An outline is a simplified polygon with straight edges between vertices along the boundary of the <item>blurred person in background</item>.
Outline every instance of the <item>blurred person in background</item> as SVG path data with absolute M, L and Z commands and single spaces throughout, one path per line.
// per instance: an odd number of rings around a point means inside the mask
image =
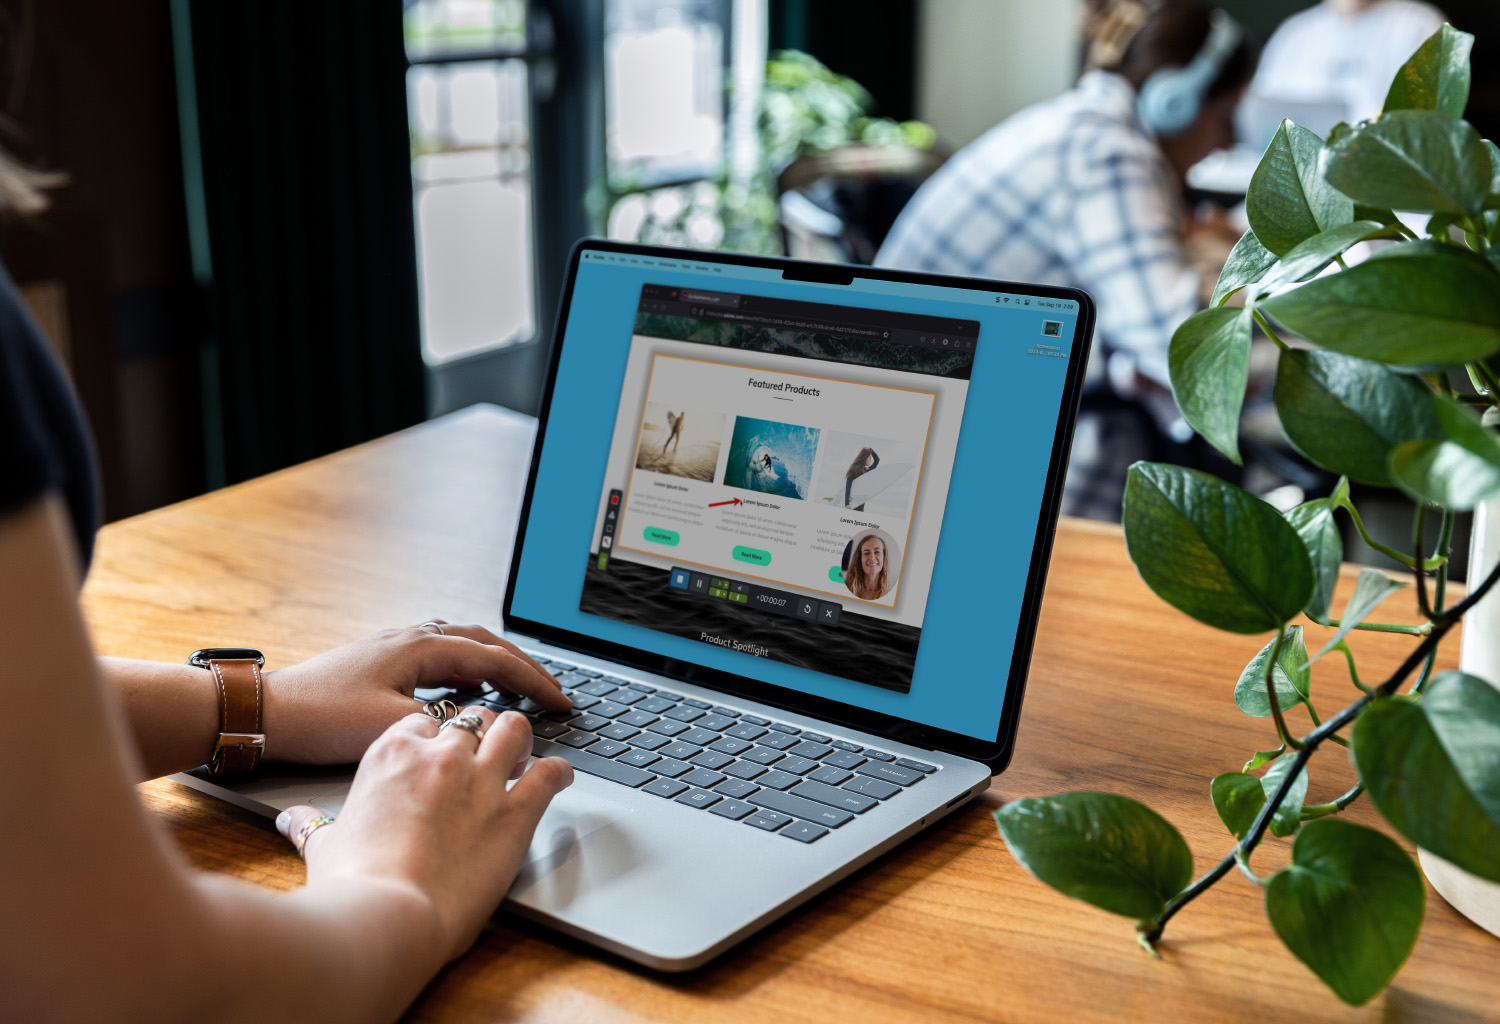
M 1202 244 L 1219 252 L 1219 265 L 1238 236 L 1218 217 L 1195 221 L 1184 204 L 1186 170 L 1212 152 L 1232 145 L 1234 109 L 1255 71 L 1255 51 L 1231 18 L 1196 0 L 1088 0 L 1083 29 L 1083 75 L 1070 91 L 1015 114 L 960 151 L 924 184 L 898 218 L 875 264 L 911 270 L 1083 288 L 1098 302 L 1098 324 L 1063 502 L 1064 514 L 1118 520 L 1126 468 L 1139 458 L 1186 460 L 1172 446 L 1187 435 L 1169 393 L 1168 344 L 1178 324 L 1204 305 L 1215 275 L 1197 271 L 1191 249 Z

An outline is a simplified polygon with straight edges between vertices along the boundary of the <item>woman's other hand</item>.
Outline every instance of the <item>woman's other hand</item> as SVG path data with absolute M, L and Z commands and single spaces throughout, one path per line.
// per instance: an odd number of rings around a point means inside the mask
M 295 665 L 265 674 L 266 757 L 315 765 L 357 762 L 372 742 L 393 723 L 413 713 L 413 692 L 417 687 L 446 686 L 474 689 L 482 682 L 524 696 L 551 710 L 564 710 L 572 705 L 554 678 L 519 649 L 480 625 L 453 625 L 437 620 L 444 633 L 418 627 L 387 630 L 342 646 Z
M 543 758 L 527 767 L 532 745 L 530 725 L 520 713 L 467 708 L 462 713 L 480 717 L 482 740 L 460 725 L 442 729 L 425 714 L 406 715 L 369 746 L 338 820 L 308 835 L 303 851 L 310 885 L 347 878 L 385 882 L 417 894 L 432 911 L 441 951 L 449 960 L 465 952 L 498 905 L 518 871 L 541 815 L 555 795 L 572 783 L 572 767 L 560 758 Z M 292 838 L 319 810 L 299 805 L 278 817 L 277 828 Z

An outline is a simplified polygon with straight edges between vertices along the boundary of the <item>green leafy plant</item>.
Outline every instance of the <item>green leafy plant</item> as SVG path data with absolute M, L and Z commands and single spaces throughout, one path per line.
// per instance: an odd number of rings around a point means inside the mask
M 936 142 L 935 130 L 923 122 L 870 117 L 873 99 L 860 84 L 831 70 L 806 52 L 786 50 L 771 53 L 758 101 L 757 128 L 761 157 L 758 171 L 749 182 L 732 181 L 728 167 L 721 167 L 707 179 L 689 184 L 662 186 L 634 180 L 627 174 L 606 175 L 591 188 L 587 203 L 605 224 L 616 204 L 633 196 L 649 196 L 645 217 L 636 235 L 639 241 L 704 248 L 711 238 L 714 249 L 778 255 L 782 251 L 775 175 L 797 157 L 828 152 L 856 142 L 872 146 L 907 146 L 929 150 Z
M 1500 153 L 1464 120 L 1472 37 L 1444 25 L 1400 69 L 1378 119 L 1334 128 L 1326 141 L 1285 120 L 1256 170 L 1246 201 L 1250 226 L 1225 265 L 1210 308 L 1186 320 L 1170 343 L 1170 371 L 1176 402 L 1198 433 L 1236 463 L 1253 324 L 1280 348 L 1273 398 L 1287 438 L 1308 460 L 1342 477 L 1332 493 L 1285 513 L 1212 475 L 1170 465 L 1138 463 L 1129 470 L 1123 516 L 1128 552 L 1146 583 L 1168 603 L 1211 627 L 1242 634 L 1273 633 L 1235 682 L 1234 700 L 1243 713 L 1272 720 L 1276 745 L 1210 782 L 1210 801 L 1236 844 L 1196 881 L 1183 836 L 1156 813 L 1122 796 L 1082 792 L 1013 801 L 995 812 L 1000 833 L 1022 866 L 1060 891 L 1135 920 L 1139 942 L 1154 953 L 1169 919 L 1236 868 L 1264 891 L 1268 921 L 1287 947 L 1348 1004 L 1363 1004 L 1383 990 L 1408 957 L 1422 925 L 1425 889 L 1417 867 L 1397 843 L 1378 831 L 1332 817 L 1364 794 L 1399 834 L 1481 878 L 1500 882 L 1500 692 L 1470 674 L 1433 671 L 1438 646 L 1467 610 L 1495 585 L 1500 569 L 1472 582 L 1466 598 L 1448 606 L 1446 587 L 1454 514 L 1500 496 L 1500 441 L 1475 413 L 1500 406 Z M 1335 516 L 1347 515 L 1366 542 L 1412 569 L 1421 626 L 1371 622 L 1376 607 L 1407 584 L 1365 569 L 1339 619 L 1329 617 L 1342 546 Z M 1372 541 L 1350 497 L 1348 481 L 1400 489 L 1416 504 L 1410 553 Z M 1363 629 L 1411 635 L 1416 646 L 1389 679 L 1362 682 L 1348 637 Z M 1330 803 L 1307 804 L 1309 760 L 1328 743 L 1349 747 L 1360 783 Z M 1310 664 L 1337 651 L 1359 696 L 1325 720 L 1314 707 Z M 1261 878 L 1250 860 L 1267 833 L 1294 837 L 1290 866 Z M 1354 243 L 1375 239 L 1389 244 L 1351 267 L 1342 256 Z M 1403 225 L 1392 209 L 1428 214 L 1425 238 Z M 1441 511 L 1440 533 L 1431 552 L 1423 540 L 1426 511 Z M 1458 394 L 1448 375 L 1462 367 L 1477 393 Z M 1300 707 L 1312 729 L 1296 736 L 1288 719 Z M 1317 632 L 1318 650 L 1309 658 L 1308 635 Z

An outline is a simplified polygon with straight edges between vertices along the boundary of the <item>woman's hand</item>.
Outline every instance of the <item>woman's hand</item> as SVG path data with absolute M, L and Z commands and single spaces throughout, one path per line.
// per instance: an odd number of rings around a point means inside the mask
M 428 715 L 406 715 L 369 746 L 338 820 L 311 833 L 304 848 L 309 886 L 342 878 L 392 883 L 419 895 L 433 913 L 440 949 L 448 960 L 465 952 L 502 899 L 520 867 L 540 817 L 555 795 L 572 783 L 572 767 L 560 758 L 542 758 L 527 768 L 533 738 L 526 718 L 512 711 L 496 717 L 486 709 L 465 708 L 482 719 L 482 741 L 462 727 L 440 728 Z M 276 827 L 290 837 L 320 811 L 301 805 L 281 814 Z
M 414 688 L 441 685 L 470 689 L 483 682 L 533 699 L 543 707 L 560 711 L 572 706 L 553 677 L 515 646 L 478 625 L 453 625 L 434 620 L 442 625 L 443 635 L 417 627 L 387 630 L 266 675 L 265 711 L 266 757 L 319 765 L 359 761 L 372 741 L 395 722 L 412 713 Z

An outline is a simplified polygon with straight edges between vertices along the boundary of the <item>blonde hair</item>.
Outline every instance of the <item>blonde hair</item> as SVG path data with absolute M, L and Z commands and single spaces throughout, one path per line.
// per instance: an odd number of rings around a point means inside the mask
M 36 216 L 46 211 L 52 203 L 44 191 L 64 186 L 68 180 L 67 176 L 59 172 L 37 170 L 22 163 L 0 147 L 0 214 L 23 218 Z

